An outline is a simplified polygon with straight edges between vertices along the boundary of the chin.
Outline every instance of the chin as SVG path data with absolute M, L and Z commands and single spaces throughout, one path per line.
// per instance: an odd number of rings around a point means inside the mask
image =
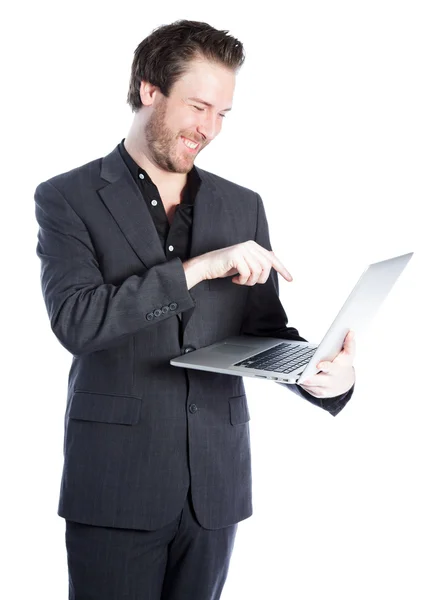
M 195 157 L 191 157 L 190 160 L 180 160 L 178 156 L 176 160 L 172 161 L 172 165 L 174 172 L 186 174 L 187 173 L 192 169 L 194 165 L 194 161 Z

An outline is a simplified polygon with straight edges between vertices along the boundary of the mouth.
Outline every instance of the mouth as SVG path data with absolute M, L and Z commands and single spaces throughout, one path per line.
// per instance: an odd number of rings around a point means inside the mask
M 200 144 L 193 141 L 183 136 L 181 136 L 181 140 L 183 144 L 184 147 L 191 153 L 195 153 L 199 150 L 200 146 Z

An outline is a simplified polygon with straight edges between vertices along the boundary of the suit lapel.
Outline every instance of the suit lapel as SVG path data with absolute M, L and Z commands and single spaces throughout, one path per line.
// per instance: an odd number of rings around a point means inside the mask
M 212 174 L 196 167 L 202 182 L 195 204 L 193 224 L 191 255 L 193 257 L 218 249 L 225 248 L 244 241 L 244 223 L 248 215 L 242 210 L 239 192 L 231 193 L 228 186 L 221 189 L 221 186 L 216 187 Z
M 139 198 L 140 190 L 136 185 L 130 172 L 116 147 L 110 154 L 104 157 L 101 170 L 101 177 L 110 184 L 99 190 L 99 194 L 136 254 L 146 267 L 150 268 L 167 260 L 151 216 L 144 200 Z
M 201 184 L 195 200 L 194 215 L 192 229 L 191 257 L 199 256 L 213 250 L 224 247 L 224 245 L 218 245 L 226 238 L 223 227 L 226 215 L 226 203 L 223 202 L 223 198 L 213 183 L 207 172 L 195 167 L 201 180 Z

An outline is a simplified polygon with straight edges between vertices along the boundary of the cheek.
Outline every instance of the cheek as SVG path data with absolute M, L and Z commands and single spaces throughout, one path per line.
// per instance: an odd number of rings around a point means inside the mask
M 180 109 L 176 109 L 167 115 L 167 124 L 177 135 L 182 134 L 185 132 L 191 131 L 196 129 L 197 119 L 195 115 L 191 112 L 184 110 Z
M 200 122 L 194 115 L 184 115 L 183 119 L 180 122 L 180 132 L 186 134 L 196 132 L 198 126 Z

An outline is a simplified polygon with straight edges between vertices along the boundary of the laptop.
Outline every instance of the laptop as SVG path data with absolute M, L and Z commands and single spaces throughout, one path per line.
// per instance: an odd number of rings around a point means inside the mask
M 334 321 L 319 344 L 275 338 L 250 336 L 243 335 L 231 337 L 169 360 L 172 366 L 243 376 L 258 377 L 290 384 L 299 384 L 318 372 L 316 366 L 320 360 L 333 360 L 342 349 L 344 340 L 349 330 L 354 331 L 356 336 L 363 331 L 379 308 L 413 255 L 412 252 L 368 265 L 360 277 Z

